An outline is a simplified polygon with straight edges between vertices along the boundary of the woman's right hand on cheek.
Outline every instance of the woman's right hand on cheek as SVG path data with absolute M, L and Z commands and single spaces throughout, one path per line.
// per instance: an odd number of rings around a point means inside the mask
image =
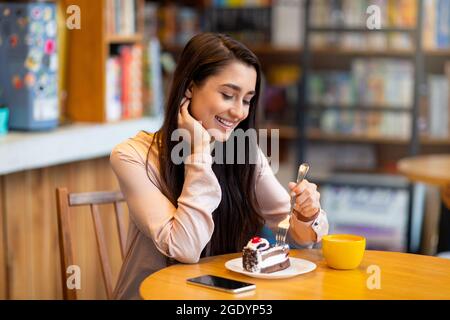
M 184 97 L 181 103 L 180 110 L 178 117 L 178 128 L 188 130 L 190 137 L 185 137 L 191 145 L 191 153 L 198 153 L 209 152 L 210 148 L 210 143 L 211 137 L 210 135 L 200 122 L 195 119 L 188 111 L 188 107 L 190 103 L 190 99 Z

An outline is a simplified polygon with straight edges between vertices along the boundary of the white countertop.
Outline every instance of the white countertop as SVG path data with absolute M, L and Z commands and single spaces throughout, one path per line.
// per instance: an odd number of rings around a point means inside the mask
M 161 126 L 163 121 L 162 116 L 158 118 L 145 118 L 133 120 L 129 120 L 113 123 L 96 124 L 90 123 L 78 123 L 59 127 L 54 130 L 46 132 L 22 132 L 14 131 L 10 132 L 6 135 L 0 136 L 0 175 L 26 170 L 40 168 L 82 160 L 108 156 L 115 145 L 134 135 L 141 130 L 145 130 L 151 132 L 158 130 Z

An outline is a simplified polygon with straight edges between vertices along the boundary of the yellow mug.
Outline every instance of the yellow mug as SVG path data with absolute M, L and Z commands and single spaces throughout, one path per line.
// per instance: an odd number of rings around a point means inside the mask
M 356 269 L 360 264 L 364 254 L 366 243 L 366 239 L 361 236 L 346 234 L 337 234 L 333 235 L 327 235 L 322 238 L 322 251 L 328 266 L 334 269 L 345 270 Z

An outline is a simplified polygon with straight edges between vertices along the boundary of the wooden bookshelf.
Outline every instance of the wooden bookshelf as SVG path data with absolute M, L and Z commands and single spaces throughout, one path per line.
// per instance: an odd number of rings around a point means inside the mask
M 346 106 L 342 105 L 311 105 L 307 108 L 309 112 L 322 112 L 328 110 L 350 111 L 357 112 L 385 112 L 406 113 L 411 112 L 411 107 L 391 106 L 374 106 L 350 105 Z
M 82 13 L 81 30 L 71 30 L 68 34 L 68 58 L 66 67 L 67 81 L 67 103 L 65 113 L 68 119 L 72 121 L 95 122 L 106 122 L 106 64 L 112 45 L 142 43 L 143 37 L 143 10 L 146 0 L 136 0 L 136 25 L 137 33 L 130 35 L 112 35 L 107 33 L 107 21 L 108 17 L 107 0 L 62 0 L 65 5 L 78 5 Z
M 407 33 L 414 34 L 417 30 L 414 28 L 388 28 L 374 29 L 370 29 L 370 30 L 365 27 L 341 27 L 337 26 L 327 27 L 322 27 L 310 26 L 309 29 L 311 32 L 320 33 L 368 33 L 372 32 L 385 33 Z
M 413 55 L 414 51 L 407 49 L 364 49 L 352 49 L 332 47 L 325 47 L 323 48 L 317 48 L 311 49 L 311 53 L 315 56 L 321 56 L 325 55 L 330 56 L 346 56 L 353 57 L 351 56 L 372 57 L 408 57 Z M 253 45 L 248 45 L 249 49 L 253 51 L 258 56 L 284 56 L 298 59 L 303 52 L 303 49 L 298 47 L 278 47 L 268 43 L 267 44 Z M 431 58 L 436 57 L 450 59 L 450 49 L 429 49 L 424 51 L 424 55 Z M 178 45 L 168 44 L 163 44 L 162 47 L 167 51 L 176 55 L 181 53 L 183 47 Z
M 425 50 L 425 55 L 431 57 L 439 57 L 443 58 L 450 59 L 450 48 L 446 49 L 431 49 Z
M 318 130 L 310 129 L 307 134 L 307 139 L 311 141 L 343 143 L 347 142 L 350 143 L 369 143 L 385 145 L 406 145 L 409 143 L 409 139 L 398 137 L 394 137 L 371 135 L 354 134 L 332 133 L 325 133 Z M 268 129 L 268 131 L 278 129 L 280 138 L 285 139 L 290 139 L 295 140 L 299 136 L 297 128 L 294 126 L 272 123 L 260 124 L 260 128 L 264 129 Z M 421 135 L 420 140 L 420 144 L 427 146 L 437 146 L 450 147 L 450 138 L 437 138 Z
M 134 43 L 138 43 L 142 42 L 143 38 L 143 34 L 135 34 L 133 35 L 107 35 L 105 39 L 105 41 L 109 44 L 115 44 Z
M 265 44 L 254 45 L 246 44 L 248 48 L 264 62 L 263 65 L 267 63 L 283 61 L 289 61 L 294 63 L 298 63 L 302 50 L 296 47 L 280 47 L 274 46 L 269 43 Z M 176 45 L 163 43 L 162 46 L 163 50 L 165 50 L 171 53 L 176 57 L 181 54 L 183 47 L 179 45 Z

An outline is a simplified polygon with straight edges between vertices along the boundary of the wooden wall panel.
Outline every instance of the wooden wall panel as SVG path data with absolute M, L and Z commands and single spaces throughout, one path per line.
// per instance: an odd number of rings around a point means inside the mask
M 4 179 L 5 211 L 6 223 L 7 246 L 9 273 L 9 294 L 11 299 L 24 299 L 33 296 L 33 285 L 31 280 L 33 276 L 31 237 L 32 230 L 29 217 L 31 213 L 28 200 L 31 189 L 28 182 L 28 172 L 21 172 L 5 176 Z
M 59 251 L 57 231 L 55 188 L 59 186 L 66 186 L 70 192 L 83 192 L 119 189 L 116 179 L 109 165 L 109 159 L 105 157 L 86 161 L 17 173 L 0 177 L 3 181 L 3 196 L 0 200 L 0 214 L 4 215 L 4 225 L 7 241 L 2 241 L 4 248 L 0 247 L 0 253 L 8 251 L 7 263 L 0 260 L 0 276 L 6 273 L 6 268 L 1 266 L 10 265 L 10 270 L 6 285 L 0 286 L 0 290 L 6 291 L 3 296 L 9 295 L 10 299 L 58 299 L 62 297 L 61 283 L 59 275 Z M 81 289 L 77 293 L 80 299 L 106 299 L 103 285 L 90 212 L 88 207 L 71 208 L 71 229 L 73 234 L 75 262 L 81 267 Z M 121 260 L 115 219 L 112 206 L 101 206 L 101 213 L 105 226 L 114 278 L 116 280 L 121 264 Z M 126 205 L 124 205 L 125 212 L 128 213 Z
M 0 299 L 8 299 L 7 292 L 8 292 L 7 285 L 8 284 L 7 279 L 7 270 L 6 247 L 6 238 L 4 220 L 5 219 L 4 214 L 3 187 L 3 178 L 4 177 L 0 176 Z

